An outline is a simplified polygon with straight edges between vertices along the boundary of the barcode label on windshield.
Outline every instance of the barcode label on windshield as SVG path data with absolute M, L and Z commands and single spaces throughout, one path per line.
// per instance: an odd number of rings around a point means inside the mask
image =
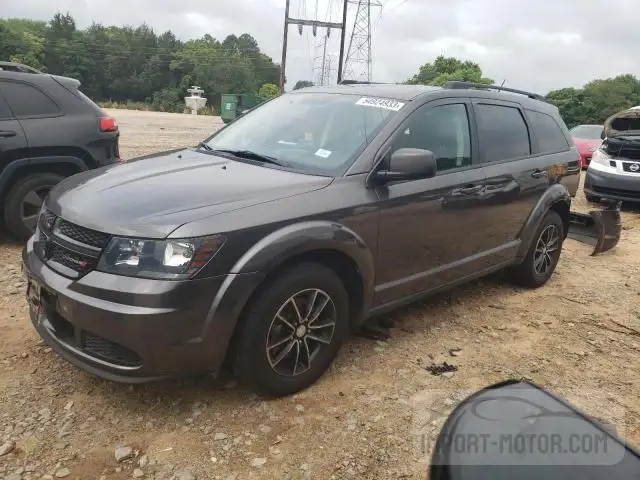
M 405 103 L 390 99 L 378 98 L 363 97 L 355 104 L 362 106 L 367 106 L 376 108 L 380 108 L 393 111 L 399 111 L 405 104 Z

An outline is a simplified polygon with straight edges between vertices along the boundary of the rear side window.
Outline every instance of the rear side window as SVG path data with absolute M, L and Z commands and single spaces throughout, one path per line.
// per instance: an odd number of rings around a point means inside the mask
M 553 153 L 569 150 L 569 145 L 560 127 L 554 119 L 549 115 L 537 111 L 527 110 L 526 112 L 539 146 L 540 153 Z
M 519 109 L 505 106 L 485 104 L 479 104 L 475 106 L 477 119 L 479 139 L 485 162 L 494 162 L 525 157 L 531 154 L 529 132 L 526 124 Z
M 35 87 L 23 83 L 7 82 L 1 82 L 0 87 L 12 110 L 16 117 L 25 117 L 52 116 L 60 113 L 58 106 L 48 97 Z

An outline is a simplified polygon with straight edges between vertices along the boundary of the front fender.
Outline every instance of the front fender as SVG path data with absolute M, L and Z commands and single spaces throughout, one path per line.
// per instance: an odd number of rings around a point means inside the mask
M 215 297 L 206 317 L 201 336 L 195 342 L 208 341 L 215 343 L 216 357 L 213 365 L 219 365 L 230 343 L 236 325 L 245 305 L 270 271 L 294 257 L 315 251 L 337 251 L 351 258 L 357 266 L 363 282 L 363 291 L 362 312 L 367 312 L 370 308 L 373 297 L 374 277 L 374 264 L 371 252 L 361 237 L 352 230 L 338 223 L 325 221 L 311 221 L 284 227 L 268 235 L 258 242 L 243 255 L 232 268 Z
M 519 237 L 521 241 L 520 247 L 517 256 L 521 261 L 527 254 L 536 231 L 544 217 L 554 205 L 563 202 L 566 207 L 567 215 L 569 211 L 571 203 L 571 196 L 569 191 L 564 185 L 557 183 L 548 188 L 536 204 L 520 232 Z M 569 231 L 565 231 L 565 237 Z

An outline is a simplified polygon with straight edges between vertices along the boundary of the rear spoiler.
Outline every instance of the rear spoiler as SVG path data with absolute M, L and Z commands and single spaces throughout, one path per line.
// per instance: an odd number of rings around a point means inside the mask
M 50 75 L 54 80 L 66 89 L 73 93 L 77 91 L 81 85 L 81 83 L 79 80 L 69 77 L 54 75 Z

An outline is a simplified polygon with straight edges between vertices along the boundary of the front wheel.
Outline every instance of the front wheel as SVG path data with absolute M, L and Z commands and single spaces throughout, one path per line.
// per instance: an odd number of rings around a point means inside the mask
M 236 356 L 235 369 L 240 380 L 256 392 L 272 396 L 282 396 L 292 394 L 313 384 L 327 369 L 337 354 L 342 343 L 348 333 L 348 295 L 341 280 L 331 269 L 315 263 L 303 263 L 295 266 L 281 273 L 261 290 L 250 304 L 243 318 L 243 327 Z
M 526 257 L 522 263 L 512 268 L 510 273 L 514 282 L 520 285 L 531 288 L 537 288 L 545 285 L 554 272 L 560 257 L 562 246 L 564 239 L 564 225 L 560 216 L 555 211 L 550 211 L 546 215 L 537 230 Z
M 599 203 L 600 201 L 600 197 L 588 194 L 585 194 L 586 199 L 588 202 L 595 203 Z

